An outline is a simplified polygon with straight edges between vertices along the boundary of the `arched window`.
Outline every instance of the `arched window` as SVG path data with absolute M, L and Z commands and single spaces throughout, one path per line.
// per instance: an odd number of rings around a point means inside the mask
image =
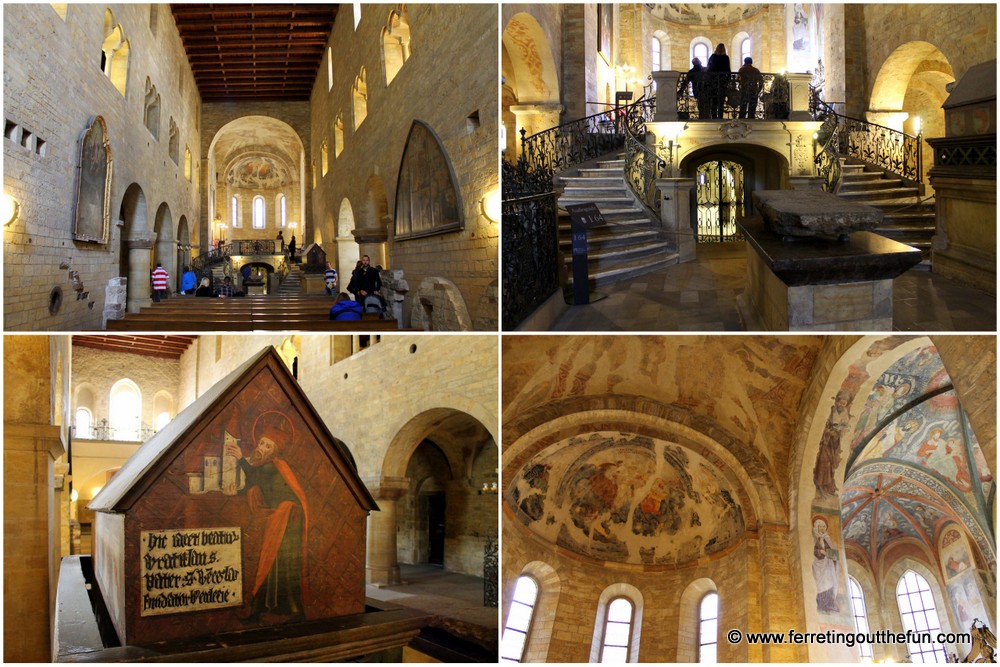
M 254 229 L 265 229 L 265 202 L 262 196 L 259 195 L 254 197 L 252 204 L 252 225 Z
M 329 163 L 329 157 L 328 144 L 325 140 L 321 146 L 321 163 L 322 175 L 324 176 L 328 173 Z
M 175 165 L 179 165 L 179 130 L 172 116 L 169 120 L 168 141 L 168 152 L 169 156 Z
M 517 580 L 506 623 L 503 631 L 500 654 L 501 660 L 511 662 L 520 662 L 523 657 L 535 604 L 538 594 L 538 586 L 534 579 L 528 576 L 521 576 Z
M 607 614 L 602 641 L 602 646 L 600 662 L 619 664 L 629 662 L 631 643 L 633 616 L 633 603 L 624 596 L 611 601 L 607 608 Z
M 354 128 L 356 131 L 367 116 L 367 94 L 366 71 L 364 67 L 362 67 L 359 74 L 356 78 L 352 90 L 354 117 Z
M 92 425 L 93 421 L 91 411 L 82 407 L 77 409 L 75 421 L 76 425 L 75 432 L 75 437 L 82 439 L 90 439 L 92 436 Z
M 114 384 L 110 393 L 109 411 L 110 415 L 111 437 L 116 440 L 125 441 L 139 441 L 141 420 L 141 394 L 137 385 L 129 379 L 122 379 Z
M 277 207 L 278 213 L 277 226 L 280 228 L 284 228 L 287 223 L 287 200 L 285 194 L 279 194 L 277 200 Z
M 333 83 L 333 75 L 332 52 L 332 47 L 327 47 L 327 64 L 328 86 L 328 92 L 332 91 Z
M 158 431 L 165 427 L 170 421 L 170 414 L 164 411 L 157 415 L 155 425 L 155 429 Z
M 231 197 L 230 210 L 230 223 L 233 228 L 238 228 L 242 226 L 241 221 L 241 210 L 239 197 L 235 195 Z
M 344 147 L 344 126 L 342 116 L 338 115 L 335 122 L 334 129 L 334 156 L 335 158 L 339 157 Z
M 192 180 L 192 155 L 190 149 L 186 146 L 185 150 L 184 163 L 184 175 L 187 180 L 190 181 Z
M 120 93 L 124 96 L 126 91 L 130 47 L 128 41 L 125 37 L 121 25 L 116 23 L 113 13 L 108 9 L 105 14 L 104 29 L 104 40 L 102 46 L 101 63 L 101 69 Z
M 699 640 L 698 663 L 717 663 L 718 630 L 718 608 L 719 598 L 717 593 L 711 592 L 704 596 L 699 606 Z
M 852 608 L 856 631 L 859 633 L 868 633 L 869 629 L 867 618 L 867 611 L 863 592 L 855 577 L 849 577 L 848 582 Z M 867 659 L 869 660 L 873 659 L 873 651 L 870 642 L 858 643 L 861 660 Z
M 386 25 L 382 30 L 383 57 L 386 79 L 386 87 L 393 80 L 410 55 L 410 30 L 405 10 L 402 14 L 394 9 L 390 14 Z
M 926 579 L 912 570 L 907 570 L 900 579 L 896 589 L 897 601 L 904 629 L 914 633 L 929 633 L 932 638 L 940 631 L 941 627 L 933 596 Z M 913 662 L 947 662 L 947 655 L 943 646 L 935 641 L 927 643 L 908 643 L 908 650 Z
M 748 36 L 741 41 L 740 46 L 740 60 L 739 62 L 741 66 L 747 57 L 752 57 L 751 50 L 751 40 Z
M 661 71 L 661 44 L 659 39 L 655 36 L 651 38 L 651 53 L 652 71 Z
M 707 67 L 709 55 L 714 51 L 709 40 L 703 37 L 696 37 L 691 44 L 691 58 L 698 58 L 702 65 Z
M 148 76 L 145 83 L 146 87 L 144 105 L 144 124 L 155 139 L 159 140 L 160 96 L 157 91 L 155 85 L 152 84 L 151 80 Z

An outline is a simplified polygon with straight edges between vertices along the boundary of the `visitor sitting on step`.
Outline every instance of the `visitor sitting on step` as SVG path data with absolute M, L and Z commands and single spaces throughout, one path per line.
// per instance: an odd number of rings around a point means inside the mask
M 211 282 L 208 277 L 204 277 L 201 281 L 200 285 L 195 292 L 195 297 L 214 297 L 214 291 L 211 286 Z
M 329 319 L 334 320 L 362 320 L 362 308 L 361 304 L 350 299 L 350 297 L 345 291 L 338 295 L 336 303 L 331 307 Z
M 223 298 L 233 297 L 235 292 L 232 283 L 232 279 L 227 276 L 223 279 L 223 283 L 216 291 L 216 296 Z

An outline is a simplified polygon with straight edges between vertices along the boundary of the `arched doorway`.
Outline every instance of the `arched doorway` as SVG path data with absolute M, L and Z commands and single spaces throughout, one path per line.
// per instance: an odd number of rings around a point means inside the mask
M 160 262 L 172 280 L 175 280 L 178 273 L 175 269 L 176 253 L 176 244 L 174 238 L 174 231 L 169 207 L 166 203 L 162 203 L 157 210 L 154 227 L 155 239 L 151 264 L 154 268 Z
M 353 211 L 349 200 L 345 197 L 341 203 L 336 228 L 336 241 L 337 249 L 338 273 L 341 277 L 340 281 L 341 287 L 345 288 L 360 256 L 359 250 L 353 234 L 355 223 Z
M 696 238 L 699 243 L 737 241 L 743 238 L 736 224 L 737 220 L 744 215 L 745 206 L 744 170 L 742 164 L 729 160 L 711 160 L 698 165 L 696 175 L 697 219 Z
M 126 189 L 120 209 L 120 218 L 123 222 L 120 244 L 120 254 L 119 271 L 121 276 L 127 278 L 126 293 L 128 312 L 137 312 L 141 306 L 151 304 L 150 268 L 150 250 L 153 245 L 153 238 L 149 230 L 147 206 L 144 192 L 138 184 L 133 183 Z
M 190 266 L 191 258 L 192 242 L 187 220 L 186 216 L 182 215 L 178 220 L 177 233 L 177 249 L 174 279 L 175 289 L 180 292 L 182 274 L 185 268 Z

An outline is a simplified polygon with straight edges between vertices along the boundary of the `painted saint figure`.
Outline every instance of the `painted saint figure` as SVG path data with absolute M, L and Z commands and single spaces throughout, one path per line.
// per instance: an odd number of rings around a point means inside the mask
M 291 426 L 282 415 L 283 428 L 275 423 L 257 424 L 254 429 L 256 447 L 249 457 L 244 457 L 239 445 L 229 441 L 225 448 L 225 455 L 235 457 L 246 479 L 246 496 L 251 514 L 264 520 L 263 536 L 257 569 L 250 592 L 251 606 L 246 619 L 250 623 L 274 624 L 304 619 L 303 603 L 308 603 L 307 553 L 309 518 L 308 502 L 304 491 L 288 463 L 281 456 L 282 450 L 291 444 Z M 228 496 L 236 493 L 235 487 L 223 490 Z
M 819 450 L 814 469 L 814 483 L 818 492 L 835 497 L 838 493 L 835 477 L 840 462 L 841 444 L 842 433 L 850 426 L 850 417 L 848 405 L 852 397 L 851 393 L 845 390 L 840 390 L 837 394 L 819 444 Z
M 812 570 L 817 592 L 816 598 L 818 611 L 837 613 L 839 609 L 836 598 L 839 581 L 838 561 L 839 557 L 838 551 L 829 535 L 827 522 L 822 518 L 816 518 L 813 525 L 814 543 L 814 560 L 812 564 Z

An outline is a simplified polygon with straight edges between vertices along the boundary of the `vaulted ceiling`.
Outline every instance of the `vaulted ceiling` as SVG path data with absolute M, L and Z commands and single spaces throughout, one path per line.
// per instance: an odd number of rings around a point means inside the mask
M 208 4 L 172 4 L 171 9 L 198 87 L 204 102 L 240 101 L 308 101 L 339 6 L 335 4 Z

